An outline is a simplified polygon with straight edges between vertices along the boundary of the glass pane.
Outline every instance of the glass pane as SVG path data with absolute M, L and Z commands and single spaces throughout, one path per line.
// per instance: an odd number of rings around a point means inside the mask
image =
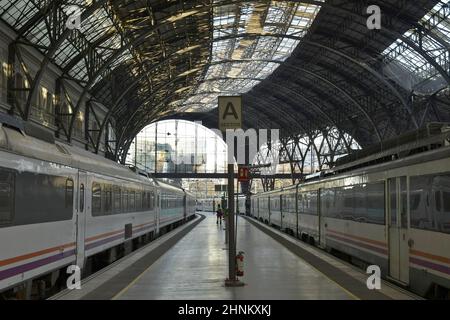
M 395 226 L 397 226 L 397 194 L 396 183 L 396 179 L 389 179 L 389 187 L 390 207 L 390 225 L 394 227 Z

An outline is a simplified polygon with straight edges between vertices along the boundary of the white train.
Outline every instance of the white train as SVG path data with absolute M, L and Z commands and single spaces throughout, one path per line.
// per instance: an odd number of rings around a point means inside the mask
M 247 213 L 246 207 L 247 209 L 246 202 L 246 196 L 245 196 L 241 194 L 237 196 L 237 199 L 235 207 L 235 212 L 242 215 L 246 215 Z
M 217 209 L 217 204 L 219 204 L 221 203 L 219 198 L 206 198 L 202 199 L 197 199 L 197 203 L 196 205 L 197 211 L 213 212 L 214 211 Z
M 197 206 L 196 204 L 197 211 L 215 212 L 217 210 L 219 203 L 221 206 L 222 202 L 223 201 L 219 198 L 206 198 L 204 199 L 197 199 Z M 246 214 L 246 197 L 242 195 L 238 195 L 236 198 L 235 207 L 235 212 L 241 214 Z M 226 198 L 225 203 L 228 202 Z
M 134 243 L 147 241 L 170 228 L 191 218 L 195 213 L 195 198 L 184 190 L 136 173 L 128 168 L 85 150 L 57 142 L 50 143 L 29 136 L 16 129 L 0 124 L 0 293 L 0 297 L 7 298 L 22 292 L 22 286 L 36 291 L 36 278 L 42 291 L 49 291 L 60 278 L 65 279 L 67 266 L 75 264 L 87 270 L 100 262 L 93 256 L 112 261 L 130 249 Z
M 283 189 L 255 195 L 251 197 L 251 216 L 283 230 L 303 240 L 329 250 L 333 250 L 364 267 L 373 264 L 381 267 L 383 277 L 396 282 L 423 296 L 431 297 L 450 298 L 450 147 L 445 146 L 441 148 L 420 153 L 396 160 L 344 172 L 338 168 L 317 179 Z

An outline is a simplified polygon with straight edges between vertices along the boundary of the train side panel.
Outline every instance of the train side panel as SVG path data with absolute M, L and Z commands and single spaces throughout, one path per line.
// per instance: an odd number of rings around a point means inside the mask
M 17 155 L 0 151 L 0 192 L 2 201 L 0 227 L 0 290 L 7 288 L 38 276 L 44 272 L 58 269 L 75 261 L 76 223 L 72 204 L 75 200 L 74 183 L 76 179 L 76 170 L 64 166 L 56 165 L 21 156 L 18 162 Z M 36 194 L 36 190 L 40 190 L 40 194 Z

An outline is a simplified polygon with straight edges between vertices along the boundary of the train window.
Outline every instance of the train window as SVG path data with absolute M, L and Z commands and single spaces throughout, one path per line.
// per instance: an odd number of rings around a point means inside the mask
M 366 200 L 366 216 L 369 223 L 381 224 L 385 224 L 385 185 L 383 181 L 379 183 L 367 184 L 365 192 Z
M 102 188 L 103 190 L 102 194 L 103 214 L 107 215 L 112 213 L 112 186 L 108 184 L 104 184 Z
M 418 210 L 420 205 L 421 199 L 421 198 L 420 194 L 410 192 L 410 211 L 414 211 Z
M 148 192 L 144 191 L 142 194 L 142 209 L 144 210 L 148 210 Z
M 295 213 L 295 194 L 285 194 L 287 195 L 283 195 L 283 210 L 284 212 Z
M 397 194 L 396 179 L 390 179 L 389 182 L 389 188 L 390 192 L 389 196 L 390 210 L 390 226 L 397 226 Z
M 114 212 L 116 213 L 120 213 L 122 212 L 121 203 L 122 197 L 121 190 L 120 186 L 114 186 L 113 190 L 114 196 Z
M 410 217 L 411 227 L 419 229 L 446 233 L 450 233 L 450 174 L 444 175 L 436 175 L 416 176 L 410 178 L 410 203 L 412 198 L 412 195 L 420 196 L 420 204 L 416 207 L 414 207 L 410 204 Z
M 124 188 L 122 191 L 122 212 L 127 212 L 128 210 L 128 190 Z
M 19 225 L 59 221 L 72 219 L 73 215 L 73 207 L 66 208 L 66 187 L 67 177 L 57 176 L 27 172 L 22 172 L 16 175 L 15 186 L 16 193 L 15 202 L 15 212 L 14 221 L 15 225 Z
M 155 196 L 154 192 L 151 192 L 150 195 L 150 210 L 154 210 L 155 204 Z
M 411 227 L 421 229 L 426 229 L 430 230 L 434 229 L 434 221 L 431 208 L 428 200 L 432 182 L 432 177 L 428 176 L 417 176 L 413 177 L 410 177 L 410 221 Z M 391 207 L 392 209 L 392 202 Z
M 80 212 L 84 212 L 85 193 L 85 189 L 84 184 L 80 184 L 80 196 L 79 194 L 80 200 L 80 209 L 79 207 Z
M 70 178 L 69 177 L 66 181 L 66 185 L 65 202 L 65 207 L 68 208 L 73 208 L 73 203 L 74 187 L 74 183 L 72 179 Z
M 403 228 L 407 228 L 407 223 L 408 225 L 407 218 L 407 214 L 408 216 L 407 209 L 408 198 L 407 195 L 408 191 L 407 190 L 407 185 L 406 177 L 401 177 L 400 180 L 400 199 L 401 203 L 400 214 L 401 225 Z
M 128 196 L 128 211 L 135 211 L 135 192 L 134 190 L 130 190 Z
M 339 219 L 352 220 L 358 222 L 377 224 L 384 224 L 385 219 L 384 198 L 384 182 L 379 183 L 365 184 L 333 189 L 323 190 L 321 194 L 322 204 L 322 209 L 325 215 L 331 218 Z M 311 209 L 317 212 L 317 209 Z
M 135 198 L 135 206 L 136 211 L 141 211 L 142 209 L 142 195 L 141 191 L 136 191 Z
M 441 193 L 440 191 L 436 191 L 435 194 L 435 207 L 438 212 L 442 211 L 441 210 Z
M 299 202 L 299 213 L 301 207 L 304 214 L 314 215 L 318 215 L 317 209 L 318 207 L 317 200 L 318 202 L 318 192 L 316 191 L 312 191 L 310 192 L 306 192 L 303 196 L 302 206 Z
M 441 175 L 433 177 L 432 190 L 439 190 L 440 198 L 440 209 L 436 206 L 433 211 L 434 211 L 435 221 L 436 221 L 435 226 L 436 231 L 450 234 L 450 174 L 445 175 Z
M 450 192 L 442 192 L 443 196 L 443 211 L 445 212 L 450 213 Z
M 101 215 L 101 186 L 99 183 L 95 182 L 92 185 L 92 214 L 93 216 L 97 216 Z
M 2 170 L 0 170 L 0 225 L 10 224 L 13 218 L 14 204 L 14 173 Z

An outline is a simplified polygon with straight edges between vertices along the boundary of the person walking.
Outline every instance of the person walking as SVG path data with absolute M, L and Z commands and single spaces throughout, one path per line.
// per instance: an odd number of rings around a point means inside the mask
M 216 219 L 216 224 L 220 224 L 221 226 L 222 222 L 223 212 L 219 203 L 218 206 L 216 213 L 217 221 Z

